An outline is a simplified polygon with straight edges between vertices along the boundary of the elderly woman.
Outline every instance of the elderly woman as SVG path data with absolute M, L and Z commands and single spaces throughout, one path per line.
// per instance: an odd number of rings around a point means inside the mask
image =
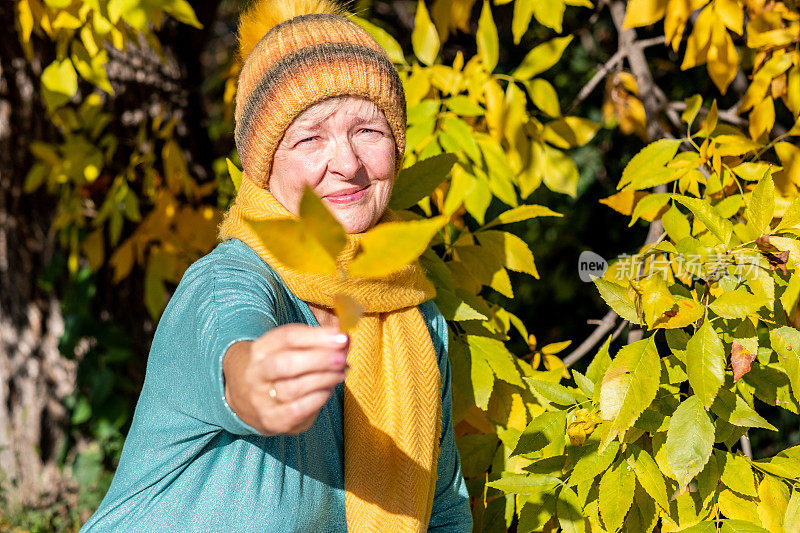
M 221 244 L 187 270 L 158 325 L 148 361 L 146 379 L 116 475 L 100 507 L 83 528 L 87 531 L 472 531 L 472 519 L 453 435 L 446 323 L 431 300 L 434 289 L 417 263 L 382 280 L 348 280 L 294 271 L 281 264 L 264 246 L 252 222 L 297 216 L 302 192 L 309 186 L 347 231 L 351 251 L 357 247 L 358 235 L 392 216 L 385 210 L 405 149 L 405 100 L 398 74 L 382 48 L 365 32 L 325 2 L 272 2 L 261 0 L 241 15 L 240 48 L 244 60 L 238 86 L 235 140 L 245 170 L 237 196 L 220 229 Z M 367 311 L 350 337 L 340 332 L 331 309 L 333 295 L 341 290 L 357 296 Z

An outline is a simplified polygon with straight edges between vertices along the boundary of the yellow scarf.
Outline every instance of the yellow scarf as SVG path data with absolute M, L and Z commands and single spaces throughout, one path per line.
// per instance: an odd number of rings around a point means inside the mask
M 266 190 L 259 187 L 244 174 L 236 199 L 220 227 L 220 239 L 238 238 L 252 248 L 281 278 L 295 295 L 306 302 L 332 308 L 334 295 L 342 291 L 354 297 L 365 307 L 365 314 L 352 334 L 348 360 L 351 370 L 345 381 L 344 400 L 344 480 L 348 530 L 360 532 L 398 532 L 427 531 L 435 489 L 441 425 L 441 382 L 436 355 L 426 324 L 417 306 L 435 296 L 435 289 L 416 263 L 394 274 L 378 280 L 354 279 L 343 282 L 336 276 L 302 273 L 284 266 L 265 248 L 249 221 L 289 218 L 293 216 Z M 338 260 L 347 263 L 354 255 L 360 235 L 348 235 L 348 245 Z M 381 221 L 391 220 L 394 216 L 388 211 Z

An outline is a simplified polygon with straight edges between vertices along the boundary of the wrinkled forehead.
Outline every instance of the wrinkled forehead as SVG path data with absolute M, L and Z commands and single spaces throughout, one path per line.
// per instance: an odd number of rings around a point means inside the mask
M 317 125 L 328 119 L 335 113 L 348 118 L 357 122 L 365 122 L 377 120 L 386 121 L 383 113 L 373 101 L 359 97 L 335 97 L 316 103 L 299 114 L 289 127 L 307 127 Z

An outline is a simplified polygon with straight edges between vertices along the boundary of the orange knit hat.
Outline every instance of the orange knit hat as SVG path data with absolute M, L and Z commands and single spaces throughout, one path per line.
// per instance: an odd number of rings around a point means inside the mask
M 299 114 L 312 105 L 328 98 L 347 95 L 363 97 L 373 102 L 382 110 L 394 136 L 396 151 L 396 172 L 401 168 L 405 147 L 406 112 L 404 91 L 396 69 L 383 48 L 362 28 L 342 15 L 343 11 L 328 0 L 257 0 L 241 14 L 239 25 L 239 52 L 244 61 L 238 81 L 235 116 L 235 143 L 245 172 L 259 187 L 267 187 L 274 153 L 288 127 Z

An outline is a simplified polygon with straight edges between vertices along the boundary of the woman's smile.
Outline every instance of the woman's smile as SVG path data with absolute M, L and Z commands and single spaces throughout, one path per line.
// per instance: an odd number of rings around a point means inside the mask
M 331 203 L 339 205 L 344 205 L 356 203 L 363 199 L 370 188 L 370 184 L 364 187 L 352 187 L 345 189 L 323 196 L 323 199 Z

